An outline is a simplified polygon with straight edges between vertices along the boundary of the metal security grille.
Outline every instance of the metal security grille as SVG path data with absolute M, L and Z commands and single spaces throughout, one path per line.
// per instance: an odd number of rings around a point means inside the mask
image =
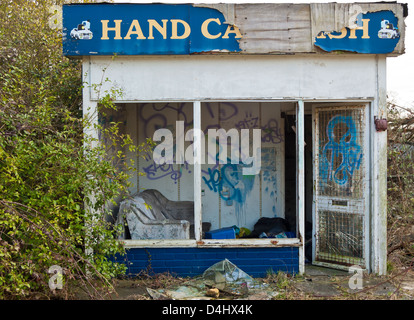
M 364 113 L 362 109 L 346 109 L 348 110 L 330 111 L 320 111 L 318 120 L 319 126 L 318 130 L 319 134 L 319 182 L 318 191 L 320 195 L 327 196 L 353 198 L 361 198 L 363 193 L 364 187 L 363 149 L 364 125 Z
M 316 193 L 315 198 L 315 262 L 349 266 L 357 264 L 361 266 L 365 266 L 365 213 L 366 201 L 364 196 L 366 188 L 366 147 L 365 116 L 364 107 L 342 107 L 338 108 L 317 108 L 315 115 L 315 153 L 316 157 L 315 170 Z
M 358 214 L 353 214 L 329 211 L 319 211 L 319 261 L 323 261 L 340 263 L 346 265 L 353 265 L 362 261 L 364 252 L 363 217 Z

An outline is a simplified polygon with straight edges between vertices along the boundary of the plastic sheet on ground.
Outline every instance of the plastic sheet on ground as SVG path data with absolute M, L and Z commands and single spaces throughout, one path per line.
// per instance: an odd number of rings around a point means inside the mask
M 266 284 L 256 280 L 228 260 L 226 259 L 211 266 L 200 276 L 190 280 L 178 286 L 163 289 L 155 290 L 148 289 L 147 291 L 153 299 L 167 299 L 180 300 L 203 299 L 214 299 L 209 297 L 205 293 L 211 288 L 217 288 L 220 292 L 219 298 L 224 299 L 240 299 L 259 296 L 263 299 L 270 299 L 278 294 Z

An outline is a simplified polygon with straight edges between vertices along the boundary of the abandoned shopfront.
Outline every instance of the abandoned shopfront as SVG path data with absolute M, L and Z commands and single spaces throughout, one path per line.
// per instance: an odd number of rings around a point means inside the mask
M 404 43 L 406 6 L 398 3 L 330 4 L 219 4 L 215 5 L 119 4 L 64 5 L 63 10 L 64 55 L 82 57 L 85 86 L 83 92 L 85 116 L 96 112 L 99 96 L 95 89 L 123 91 L 115 99 L 118 109 L 95 121 L 121 121 L 123 132 L 128 133 L 137 145 L 151 138 L 158 144 L 141 158 L 129 153 L 138 172 L 131 172 L 131 197 L 121 201 L 114 210 L 120 222 L 125 224 L 124 240 L 127 250 L 127 262 L 131 275 L 150 266 L 156 272 L 168 271 L 181 275 L 197 275 L 215 263 L 226 258 L 252 276 L 263 276 L 269 271 L 304 272 L 305 262 L 344 269 L 357 265 L 369 271 L 384 274 L 386 270 L 386 140 L 386 57 L 404 54 Z M 86 133 L 99 137 L 100 133 L 92 130 Z

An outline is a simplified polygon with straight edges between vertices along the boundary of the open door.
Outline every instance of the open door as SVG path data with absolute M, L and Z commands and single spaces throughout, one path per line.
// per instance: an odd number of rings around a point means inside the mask
M 351 266 L 356 265 L 366 269 L 368 255 L 366 242 L 368 237 L 367 226 L 368 199 L 369 175 L 368 166 L 369 152 L 367 117 L 367 105 L 334 107 L 318 106 L 314 109 L 314 170 L 313 243 L 313 264 L 347 270 Z

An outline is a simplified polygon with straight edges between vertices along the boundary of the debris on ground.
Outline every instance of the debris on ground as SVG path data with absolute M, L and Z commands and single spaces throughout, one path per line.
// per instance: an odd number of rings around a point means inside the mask
M 208 289 L 206 293 L 206 297 L 207 296 L 215 298 L 218 298 L 220 294 L 219 293 L 219 289 L 215 288 L 210 288 L 212 289 Z
M 209 267 L 202 275 L 177 286 L 155 290 L 147 288 L 148 294 L 155 300 L 163 300 L 167 299 L 178 300 L 196 300 L 215 299 L 219 298 L 226 299 L 243 299 L 250 296 L 255 297 L 260 297 L 261 300 L 269 300 L 278 294 L 267 284 L 256 280 L 228 260 L 225 259 Z

